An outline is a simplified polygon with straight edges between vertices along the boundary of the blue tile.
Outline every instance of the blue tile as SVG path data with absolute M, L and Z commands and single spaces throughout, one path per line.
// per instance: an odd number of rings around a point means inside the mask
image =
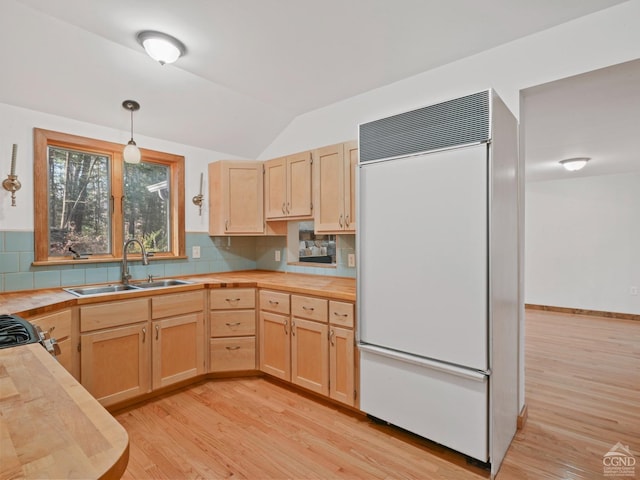
M 110 282 L 117 282 L 121 281 L 121 267 L 108 267 L 107 270 L 107 281 Z
M 4 252 L 5 251 L 4 246 L 5 242 L 4 241 L 5 236 L 5 232 L 0 231 L 0 252 Z
M 17 273 L 19 270 L 19 254 L 16 252 L 11 252 L 9 253 L 0 253 L 0 273 Z
M 191 275 L 196 273 L 195 269 L 195 265 L 192 263 L 183 263 L 185 264 L 181 264 L 181 268 L 180 273 L 183 275 Z
M 168 277 L 179 276 L 181 273 L 181 264 L 176 261 L 171 261 L 164 265 L 164 276 Z
M 196 272 L 197 274 L 201 274 L 210 273 L 210 269 L 209 262 L 200 262 L 196 263 Z
M 30 290 L 34 288 L 34 273 L 29 273 L 23 272 L 21 273 L 9 273 L 4 275 L 5 291 L 11 291 Z
M 85 281 L 87 284 L 104 283 L 109 282 L 108 273 L 108 267 L 98 267 L 96 268 L 87 268 L 85 271 Z
M 85 284 L 85 269 L 72 269 L 70 270 L 62 270 L 60 273 L 60 282 L 61 286 L 81 285 Z
M 51 288 L 60 286 L 60 271 L 38 271 L 34 273 L 34 286 L 36 289 L 41 288 Z
M 31 264 L 34 260 L 34 252 L 19 252 L 19 270 L 22 272 L 27 272 L 32 271 L 33 268 Z
M 5 232 L 5 250 L 9 252 L 34 252 L 34 232 Z

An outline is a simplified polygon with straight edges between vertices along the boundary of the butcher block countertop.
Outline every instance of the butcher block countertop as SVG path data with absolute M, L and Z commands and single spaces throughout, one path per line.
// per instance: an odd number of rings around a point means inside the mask
M 125 430 L 39 343 L 22 346 L 0 349 L 0 478 L 92 478 L 115 479 L 122 477 L 127 465 L 129 456 L 129 439 Z
M 28 317 L 57 310 L 68 307 L 93 303 L 201 289 L 212 288 L 254 287 L 285 291 L 296 294 L 323 296 L 331 299 L 356 302 L 356 282 L 354 278 L 336 277 L 268 271 L 253 270 L 247 271 L 215 273 L 201 275 L 174 277 L 195 282 L 190 285 L 183 285 L 157 289 L 137 290 L 82 297 L 77 297 L 59 288 L 46 289 L 16 292 L 0 293 L 0 314 L 14 314 Z

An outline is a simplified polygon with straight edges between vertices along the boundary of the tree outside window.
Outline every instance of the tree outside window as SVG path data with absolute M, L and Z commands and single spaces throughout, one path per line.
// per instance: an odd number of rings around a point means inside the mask
M 147 250 L 161 257 L 184 257 L 184 157 L 142 149 L 142 162 L 138 164 L 125 164 L 122 158 L 123 145 L 34 128 L 35 152 L 35 233 L 36 241 L 35 264 L 65 263 L 73 260 L 70 249 L 81 254 L 88 254 L 90 261 L 118 261 L 122 256 L 122 246 L 126 239 L 135 238 L 141 241 Z

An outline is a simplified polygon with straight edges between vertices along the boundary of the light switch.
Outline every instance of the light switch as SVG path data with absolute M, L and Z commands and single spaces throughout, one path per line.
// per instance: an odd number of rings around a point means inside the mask
M 192 258 L 195 259 L 200 258 L 201 255 L 200 246 L 193 246 L 192 249 Z
M 280 250 L 275 250 L 275 261 L 278 262 L 281 260 L 281 254 Z
M 348 267 L 355 267 L 356 265 L 355 254 L 348 254 Z

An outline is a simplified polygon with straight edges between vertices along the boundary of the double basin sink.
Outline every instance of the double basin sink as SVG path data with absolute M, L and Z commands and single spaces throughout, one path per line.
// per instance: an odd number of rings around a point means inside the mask
M 66 291 L 80 297 L 83 296 L 93 295 L 126 291 L 134 291 L 148 289 L 161 288 L 184 285 L 192 284 L 193 282 L 175 279 L 165 279 L 156 281 L 127 284 L 116 284 L 92 286 L 83 287 L 65 288 L 63 289 Z

